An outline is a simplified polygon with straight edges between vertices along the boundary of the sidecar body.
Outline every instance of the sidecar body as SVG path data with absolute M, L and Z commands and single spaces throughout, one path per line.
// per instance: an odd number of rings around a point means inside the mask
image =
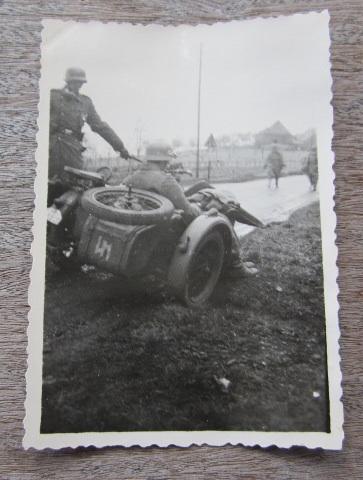
M 75 237 L 77 241 L 77 256 L 81 262 L 93 265 L 103 270 L 128 278 L 144 277 L 156 270 L 164 272 L 167 285 L 171 292 L 189 306 L 200 306 L 209 299 L 217 283 L 224 265 L 229 262 L 233 231 L 229 220 L 216 211 L 202 214 L 187 226 L 181 216 L 167 199 L 153 193 L 140 190 L 128 191 L 119 187 L 113 188 L 98 188 L 87 191 L 83 196 L 77 211 L 77 219 L 75 223 Z

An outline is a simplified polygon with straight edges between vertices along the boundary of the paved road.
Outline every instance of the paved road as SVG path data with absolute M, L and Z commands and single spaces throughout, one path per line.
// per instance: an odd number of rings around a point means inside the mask
M 226 190 L 234 194 L 242 207 L 265 223 L 276 221 L 285 221 L 293 211 L 318 200 L 318 192 L 311 192 L 308 178 L 304 175 L 296 175 L 280 178 L 279 189 L 269 189 L 267 179 L 264 179 L 240 183 L 230 183 L 216 184 L 215 187 L 221 190 Z M 241 224 L 236 224 L 235 229 L 239 235 L 245 235 L 253 228 Z

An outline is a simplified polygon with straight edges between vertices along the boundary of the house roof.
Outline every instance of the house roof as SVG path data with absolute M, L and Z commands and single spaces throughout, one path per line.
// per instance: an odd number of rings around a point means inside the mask
M 293 136 L 288 130 L 280 121 L 276 121 L 273 125 L 265 129 L 258 133 L 258 135 L 262 135 L 269 134 L 267 135 L 286 136 L 293 137 Z

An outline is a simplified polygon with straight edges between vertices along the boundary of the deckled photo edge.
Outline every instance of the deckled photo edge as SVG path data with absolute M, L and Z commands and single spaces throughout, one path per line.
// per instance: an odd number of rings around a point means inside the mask
M 319 155 L 319 173 L 326 180 L 320 188 L 321 229 L 322 233 L 324 281 L 324 294 L 326 314 L 326 343 L 328 363 L 328 381 L 331 433 L 273 432 L 200 431 L 196 432 L 126 432 L 62 434 L 40 434 L 42 370 L 43 314 L 45 278 L 46 191 L 47 177 L 49 107 L 49 95 L 43 85 L 45 64 L 43 59 L 44 41 L 44 30 L 51 27 L 53 20 L 44 20 L 43 25 L 41 51 L 41 74 L 39 84 L 40 91 L 36 159 L 37 164 L 34 188 L 35 194 L 35 203 L 32 247 L 31 252 L 33 259 L 29 288 L 28 365 L 26 376 L 26 391 L 23 447 L 28 449 L 32 447 L 37 449 L 73 447 L 93 445 L 99 447 L 111 445 L 146 447 L 152 445 L 163 447 L 171 445 L 185 447 L 204 444 L 222 446 L 226 444 L 267 447 L 273 445 L 284 448 L 288 448 L 296 445 L 314 448 L 341 449 L 343 439 L 343 413 L 339 345 L 340 336 L 338 318 L 337 251 L 335 240 L 336 217 L 334 209 L 334 156 L 331 145 L 333 134 L 333 110 L 331 104 L 327 105 L 330 119 L 329 136 L 323 139 L 319 136 L 319 153 L 324 152 L 330 161 L 325 163 L 320 162 L 323 155 Z M 329 12 L 325 10 L 320 13 L 313 12 L 295 15 L 324 15 L 328 50 L 330 45 L 329 24 Z M 244 20 L 248 22 L 269 22 L 269 17 Z M 332 99 L 331 87 L 332 82 L 330 75 L 329 93 Z M 330 73 L 330 56 L 328 56 L 329 68 Z
M 23 447 L 35 446 L 38 440 L 40 425 L 41 411 L 43 328 L 43 316 L 45 285 L 45 267 L 46 207 L 47 183 L 48 141 L 48 134 L 49 114 L 48 101 L 49 97 L 45 88 L 42 88 L 44 67 L 44 33 L 47 22 L 43 20 L 41 33 L 39 94 L 37 128 L 36 138 L 37 142 L 37 148 L 35 153 L 36 169 L 36 175 L 34 183 L 34 193 L 35 193 L 32 231 L 33 235 L 33 241 L 31 246 L 32 264 L 28 294 L 28 302 L 30 307 L 28 315 L 28 327 L 27 332 L 28 338 L 27 355 L 26 389 L 25 410 Z

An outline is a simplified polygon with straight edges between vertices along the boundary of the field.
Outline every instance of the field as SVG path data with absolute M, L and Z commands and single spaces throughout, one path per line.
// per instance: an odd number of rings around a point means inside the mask
M 93 271 L 69 274 L 49 272 L 47 279 L 44 331 L 42 417 L 41 431 L 45 433 L 95 431 L 164 430 L 202 430 L 329 431 L 324 316 L 319 209 L 317 203 L 294 213 L 287 222 L 252 232 L 241 240 L 244 258 L 255 262 L 259 269 L 258 275 L 238 280 L 222 280 L 210 304 L 204 310 L 188 310 L 152 286 L 145 285 L 137 291 L 124 287 L 117 278 Z

